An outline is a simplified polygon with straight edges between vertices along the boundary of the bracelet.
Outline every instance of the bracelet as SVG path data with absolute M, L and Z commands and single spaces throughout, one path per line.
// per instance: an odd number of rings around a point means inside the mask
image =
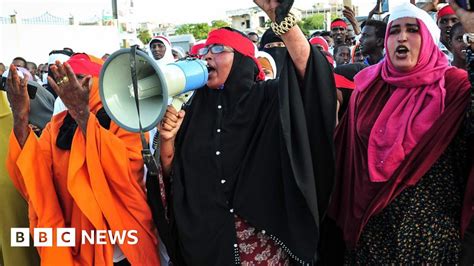
M 468 45 L 470 45 L 474 43 L 474 33 L 465 33 L 463 36 L 463 42 Z
M 273 31 L 276 35 L 280 36 L 284 34 L 297 24 L 297 19 L 295 15 L 290 12 L 288 14 L 282 22 L 278 24 L 276 22 L 272 22 L 271 25 L 271 27 Z

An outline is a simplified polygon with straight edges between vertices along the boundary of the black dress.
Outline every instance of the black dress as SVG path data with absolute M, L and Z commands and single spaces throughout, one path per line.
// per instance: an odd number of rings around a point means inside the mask
M 332 138 L 335 122 L 335 89 L 330 66 L 319 51 L 313 50 L 308 62 L 305 80 L 300 83 L 291 60 L 287 61 L 279 80 L 255 82 L 257 70 L 252 60 L 235 52 L 233 66 L 223 89 L 217 90 L 206 88 L 198 90 L 186 110 L 186 115 L 176 139 L 176 148 L 172 171 L 170 218 L 178 241 L 176 247 L 187 265 L 231 265 L 239 263 L 234 215 L 241 217 L 257 228 L 263 230 L 299 264 L 313 264 L 317 259 L 317 247 L 319 239 L 319 220 L 325 213 L 332 187 L 334 170 L 334 151 Z

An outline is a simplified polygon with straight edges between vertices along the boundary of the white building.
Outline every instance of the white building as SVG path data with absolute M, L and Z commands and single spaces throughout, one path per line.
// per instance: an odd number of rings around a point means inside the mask
M 231 22 L 231 27 L 246 33 L 252 32 L 256 32 L 260 34 L 264 32 L 268 27 L 269 19 L 265 12 L 258 7 L 251 7 L 253 8 L 239 9 L 226 11 L 226 15 L 230 18 Z M 293 7 L 292 11 L 296 16 L 301 17 L 301 10 Z
M 254 32 L 261 31 L 265 28 L 265 23 L 269 18 L 260 8 L 256 7 L 252 7 L 252 8 L 232 10 L 225 13 L 231 20 L 231 27 L 246 33 L 254 31 Z
M 120 48 L 121 41 L 119 33 L 116 26 L 103 26 L 99 18 L 95 22 L 91 20 L 85 21 L 75 21 L 73 17 L 63 18 L 47 12 L 36 16 L 28 18 L 15 15 L 8 17 L 0 17 L 0 35 L 4 39 L 0 44 L 0 62 L 7 64 L 11 63 L 14 57 L 21 56 L 27 60 L 38 64 L 47 62 L 49 52 L 67 47 L 71 48 L 77 52 L 84 52 L 99 57 L 106 53 L 112 53 Z

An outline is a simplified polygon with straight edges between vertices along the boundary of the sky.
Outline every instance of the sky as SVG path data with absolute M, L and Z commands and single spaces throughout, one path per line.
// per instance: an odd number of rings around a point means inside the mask
M 225 19 L 225 11 L 242 8 L 247 8 L 255 6 L 252 0 L 144 0 L 134 0 L 136 16 L 140 22 L 148 21 L 155 22 L 164 22 L 176 24 L 188 23 L 207 22 L 216 19 Z M 68 17 L 72 14 L 79 19 L 86 19 L 95 15 L 101 15 L 102 10 L 111 10 L 111 0 L 0 0 L 0 16 L 8 16 L 15 11 L 22 17 L 31 17 L 40 15 L 47 11 L 52 14 L 63 17 Z M 294 6 L 301 8 L 309 8 L 317 2 L 341 1 L 341 4 L 343 0 L 295 0 Z M 366 14 L 371 9 L 377 0 L 353 0 L 353 4 L 359 4 L 362 12 Z M 390 0 L 391 5 L 397 2 L 405 2 L 409 0 Z

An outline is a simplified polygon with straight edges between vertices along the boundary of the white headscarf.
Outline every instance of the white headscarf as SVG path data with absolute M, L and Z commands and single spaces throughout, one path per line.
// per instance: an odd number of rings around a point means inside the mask
M 269 62 L 272 68 L 273 73 L 273 77 L 271 78 L 275 79 L 277 74 L 277 69 L 275 61 L 271 55 L 266 52 L 262 51 L 258 51 L 255 56 L 257 59 L 262 58 L 266 58 Z
M 184 48 L 182 48 L 178 46 L 174 47 L 171 49 L 177 53 L 179 58 L 177 59 L 181 59 L 185 57 L 186 55 L 183 49 Z
M 152 51 L 151 46 L 151 45 L 154 41 L 158 41 L 157 40 L 161 42 L 165 45 L 166 49 L 164 56 L 160 59 L 154 61 L 159 65 L 165 65 L 174 62 L 174 58 L 172 54 L 172 49 L 170 41 L 164 36 L 159 35 L 153 38 L 148 45 L 148 54 L 153 60 L 154 58 Z
M 428 13 L 423 10 L 418 8 L 412 4 L 405 4 L 407 3 L 396 6 L 393 10 L 390 15 L 388 23 L 389 24 L 396 19 L 409 17 L 410 18 L 415 18 L 420 19 L 424 23 L 431 34 L 436 45 L 438 45 L 440 37 L 440 30 L 436 23 L 433 19 Z

